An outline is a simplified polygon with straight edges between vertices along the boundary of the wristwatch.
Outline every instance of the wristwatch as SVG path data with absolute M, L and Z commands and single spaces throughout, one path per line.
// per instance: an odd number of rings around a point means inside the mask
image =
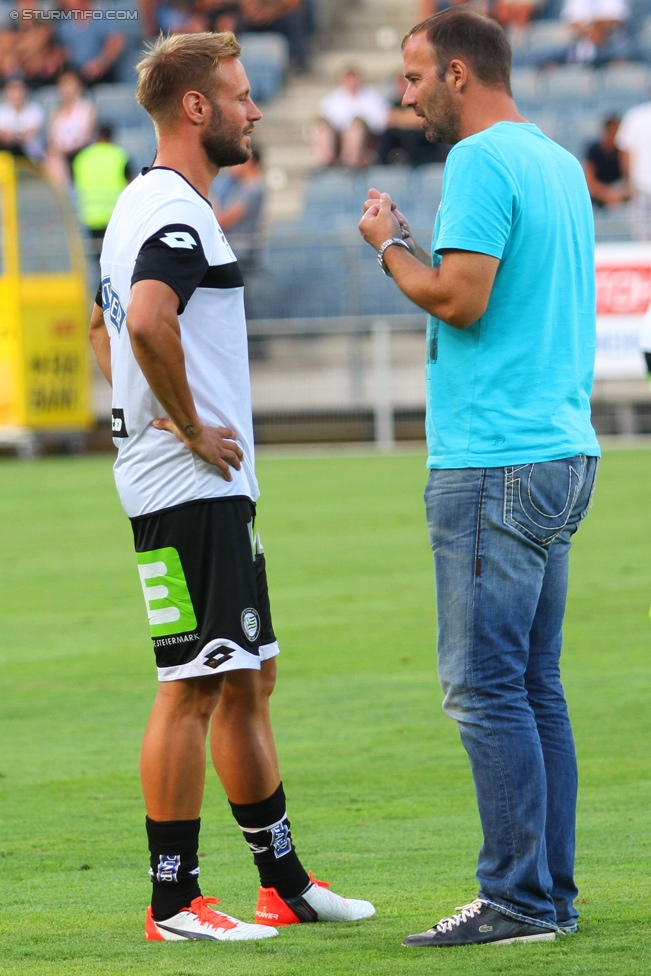
M 384 274 L 389 277 L 393 277 L 393 276 L 387 267 L 384 260 L 384 254 L 388 247 L 392 245 L 400 245 L 410 251 L 408 244 L 402 239 L 394 236 L 393 238 L 387 239 L 380 247 L 377 253 L 377 260 Z

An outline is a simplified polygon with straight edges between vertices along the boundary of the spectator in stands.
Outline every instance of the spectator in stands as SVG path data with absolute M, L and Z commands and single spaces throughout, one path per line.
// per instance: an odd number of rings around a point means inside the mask
M 373 87 L 364 84 L 360 72 L 350 67 L 343 75 L 340 86 L 325 97 L 319 105 L 320 117 L 313 128 L 312 143 L 318 165 L 322 167 L 342 165 L 352 169 L 360 169 L 370 164 L 377 156 L 378 138 L 386 129 L 390 111 L 388 103 Z
M 230 31 L 237 34 L 240 30 L 240 0 L 199 0 L 199 6 L 206 11 L 211 25 L 210 29 L 217 33 L 221 32 Z
M 85 18 L 82 14 L 96 10 L 88 0 L 59 0 L 62 11 L 71 13 L 71 19 L 59 21 L 58 37 L 66 52 L 67 64 L 76 71 L 87 84 L 114 81 L 116 63 L 125 47 L 126 41 L 125 34 L 115 27 L 118 21 L 105 19 Z
M 49 121 L 47 147 L 45 164 L 47 173 L 56 184 L 62 187 L 69 187 L 71 182 L 71 167 L 72 161 L 77 153 L 92 142 L 96 119 L 95 109 L 91 100 L 86 96 L 80 78 L 73 71 L 66 71 L 61 76 L 57 84 L 60 100 Z
M 638 240 L 651 240 L 651 100 L 627 110 L 624 115 L 615 139 L 616 144 L 622 155 L 622 170 L 631 187 L 633 203 L 634 235 Z
M 28 157 L 33 160 L 40 160 L 43 155 L 43 132 L 45 121 L 45 115 L 40 105 L 33 101 L 28 101 L 28 90 L 23 81 L 16 79 L 6 83 L 3 94 L 4 98 L 0 105 L 0 150 L 10 152 L 15 155 Z
M 410 107 L 402 106 L 402 99 L 407 87 L 407 80 L 400 74 L 394 78 L 394 91 L 386 131 L 381 135 L 378 151 L 381 164 L 404 164 L 414 166 L 432 162 L 443 162 L 450 148 L 442 144 L 433 144 L 428 141 L 419 119 Z
M 462 5 L 466 5 L 479 12 L 488 14 L 490 9 L 490 0 L 419 0 L 417 17 L 419 22 L 423 21 L 434 14 L 453 6 Z
M 243 270 L 250 269 L 254 263 L 257 233 L 265 197 L 265 182 L 261 164 L 261 155 L 255 148 L 247 162 L 224 169 L 212 184 L 209 197 L 221 228 L 224 230 Z
M 566 55 L 566 61 L 602 65 L 612 60 L 629 58 L 633 52 L 631 43 L 625 32 L 625 24 L 630 14 L 627 0 L 565 0 L 561 13 L 561 19 L 569 23 L 574 35 L 574 39 Z
M 99 127 L 96 142 L 78 152 L 72 160 L 72 173 L 74 186 L 76 193 L 80 221 L 93 239 L 102 240 L 119 195 L 133 177 L 133 171 L 127 153 L 113 142 L 113 129 L 106 124 Z
M 605 120 L 600 140 L 589 146 L 583 165 L 590 195 L 594 205 L 598 207 L 615 207 L 630 199 L 630 190 L 622 171 L 620 152 L 615 141 L 621 120 L 617 115 Z
M 14 12 L 18 15 L 5 30 L 0 31 L 0 80 L 8 80 L 14 77 L 21 77 L 32 87 L 53 82 L 64 66 L 64 53 L 62 48 L 56 44 L 51 22 L 34 19 L 33 11 L 42 9 L 40 5 L 32 0 L 17 0 L 14 6 Z
M 145 37 L 155 37 L 161 30 L 165 33 L 198 33 L 212 28 L 216 30 L 234 29 L 232 22 L 225 28 L 213 26 L 210 15 L 213 8 L 224 6 L 224 0 L 161 0 L 139 0 L 143 19 L 143 32 Z M 239 0 L 228 0 L 228 6 L 237 9 L 239 5 Z
M 156 20 L 153 29 L 154 34 L 160 31 L 172 34 L 187 34 L 204 32 L 211 29 L 210 19 L 208 13 L 201 9 L 202 5 L 194 0 L 171 0 L 158 7 L 155 12 Z
M 305 0 L 240 0 L 240 10 L 241 14 L 240 29 L 246 31 L 276 31 L 287 37 L 292 65 L 298 71 L 307 71 L 309 59 L 309 22 L 307 6 Z
M 547 0 L 495 0 L 490 14 L 506 29 L 510 29 L 521 34 L 525 31 L 534 15 L 546 4 Z

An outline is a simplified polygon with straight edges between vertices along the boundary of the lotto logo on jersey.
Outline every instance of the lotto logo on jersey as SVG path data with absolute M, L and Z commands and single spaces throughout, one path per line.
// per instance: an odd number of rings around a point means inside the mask
M 171 546 L 156 550 L 137 553 L 138 568 L 149 619 L 152 639 L 187 633 L 195 630 L 197 623 L 191 598 L 178 551 Z
M 103 312 L 108 315 L 110 324 L 114 327 L 119 335 L 124 324 L 126 315 L 117 293 L 113 290 L 109 276 L 104 276 L 101 281 L 102 299 L 102 304 Z
M 169 232 L 160 238 L 161 242 L 174 249 L 191 249 L 197 246 L 197 243 L 190 233 L 185 231 L 178 231 L 174 232 Z

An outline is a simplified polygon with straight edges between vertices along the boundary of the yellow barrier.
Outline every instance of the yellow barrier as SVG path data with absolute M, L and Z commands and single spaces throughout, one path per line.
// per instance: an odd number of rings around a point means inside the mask
M 90 304 L 86 286 L 86 271 L 82 240 L 72 208 L 39 174 L 33 165 L 0 152 L 0 439 L 26 432 L 64 434 L 88 429 L 92 423 L 90 399 L 90 369 L 87 338 L 87 324 Z

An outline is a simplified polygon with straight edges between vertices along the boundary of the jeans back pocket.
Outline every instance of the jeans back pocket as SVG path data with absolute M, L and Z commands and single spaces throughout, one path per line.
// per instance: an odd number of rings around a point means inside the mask
M 586 458 L 581 456 L 571 458 L 504 468 L 504 523 L 544 547 L 548 547 L 563 530 L 574 515 L 577 525 L 581 514 L 573 512 L 584 479 Z

